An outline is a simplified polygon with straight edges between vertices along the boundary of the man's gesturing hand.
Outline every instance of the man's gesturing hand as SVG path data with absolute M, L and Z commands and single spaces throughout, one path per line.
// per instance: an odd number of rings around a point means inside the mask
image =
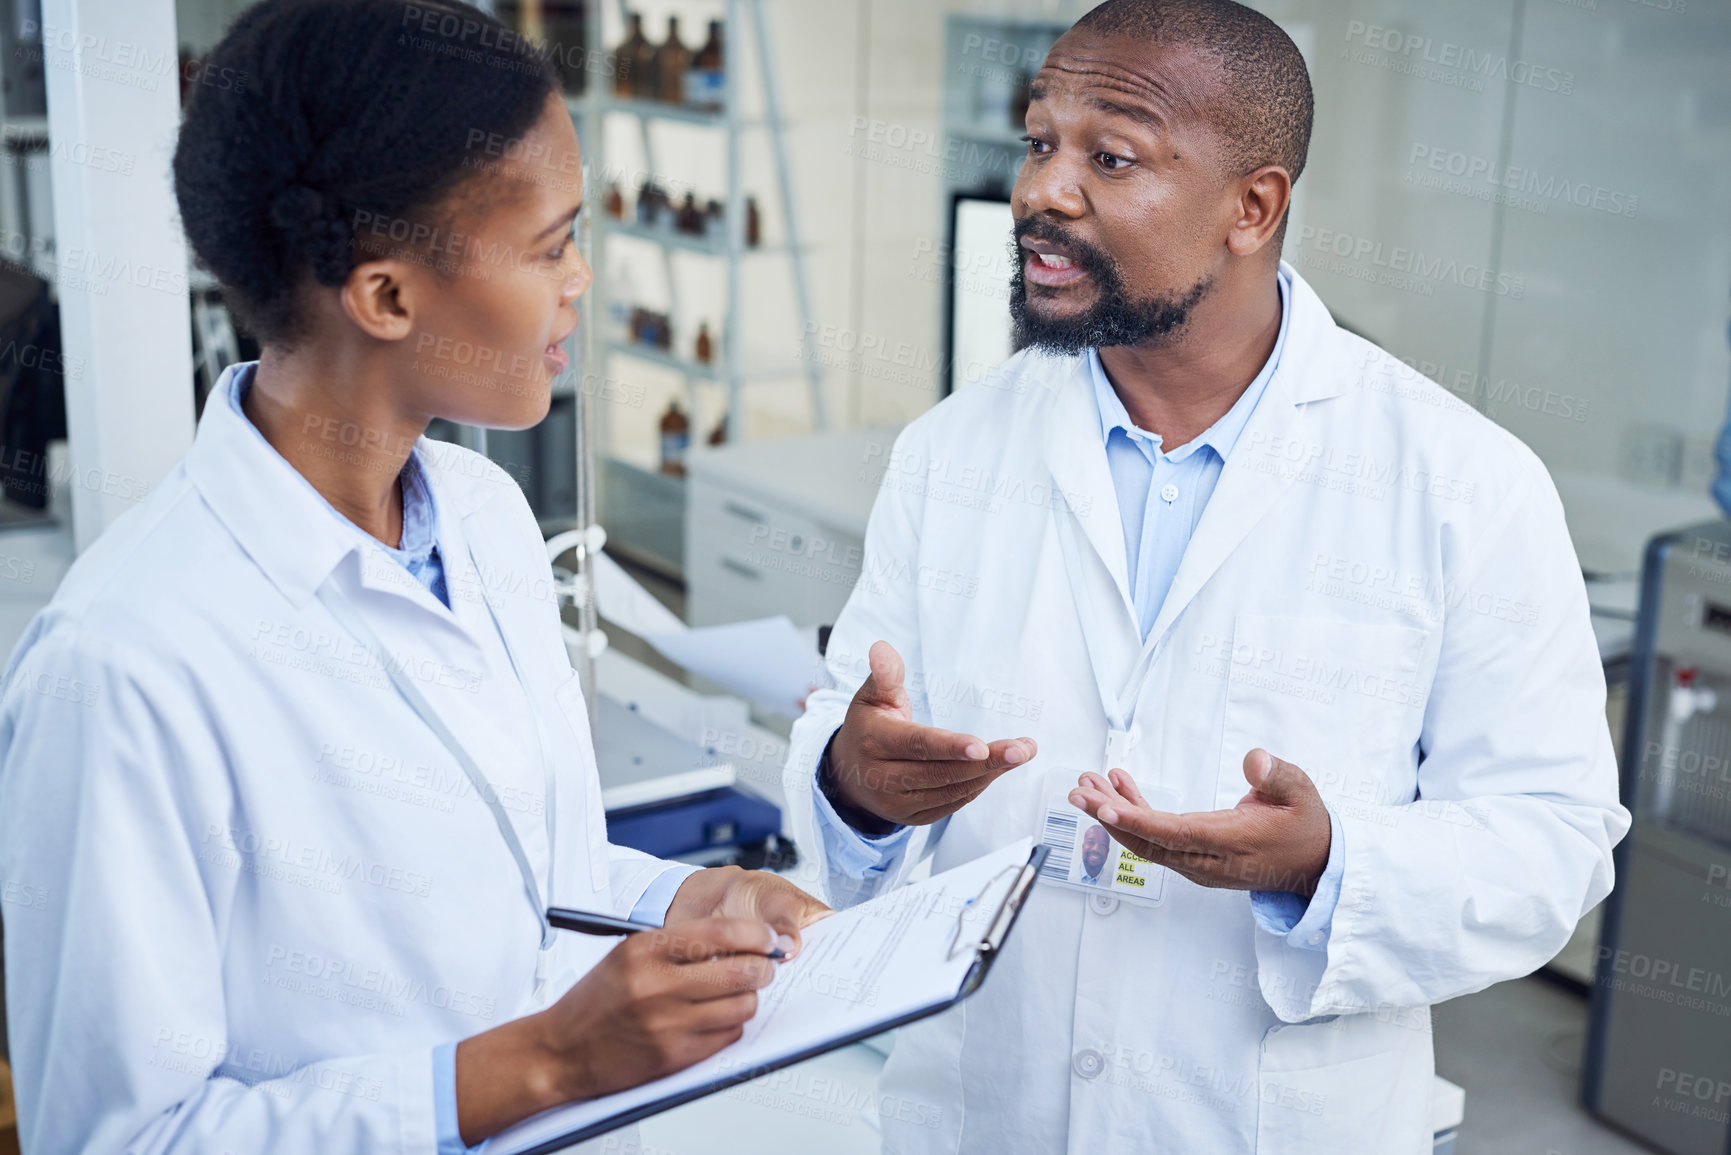
M 853 698 L 842 726 L 832 738 L 820 784 L 842 818 L 866 834 L 885 834 L 898 825 L 926 825 L 943 818 L 974 799 L 1005 771 L 1034 757 L 1038 749 L 1032 738 L 1006 739 L 987 743 L 978 738 L 913 723 L 910 700 L 903 685 L 904 663 L 888 642 L 878 641 L 870 650 L 870 674 Z
M 1232 889 L 1287 891 L 1310 897 L 1327 866 L 1331 837 L 1330 819 L 1325 804 L 1309 777 L 1299 768 L 1258 748 L 1245 755 L 1244 775 L 1252 788 L 1233 809 L 1177 815 L 1155 810 L 1144 799 L 1132 778 L 1121 769 L 1110 770 L 1109 780 L 1093 773 L 1083 774 L 1069 797 L 1071 803 L 1100 821 L 1117 841 L 1134 853 L 1166 867 L 1203 886 Z

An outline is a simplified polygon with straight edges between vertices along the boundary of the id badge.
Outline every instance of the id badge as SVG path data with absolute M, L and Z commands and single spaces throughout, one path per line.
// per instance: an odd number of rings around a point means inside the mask
M 1156 906 L 1163 901 L 1169 870 L 1133 853 L 1113 839 L 1105 827 L 1068 802 L 1069 786 L 1055 790 L 1047 800 L 1039 839 L 1051 848 L 1039 875 L 1039 881 Z M 1177 797 L 1165 797 L 1163 792 L 1144 790 L 1145 797 L 1156 809 L 1172 809 Z

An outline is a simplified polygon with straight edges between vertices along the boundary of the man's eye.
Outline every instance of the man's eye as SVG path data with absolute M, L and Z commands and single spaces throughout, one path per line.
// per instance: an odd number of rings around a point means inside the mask
M 1028 145 L 1030 153 L 1034 155 L 1043 155 L 1050 148 L 1045 142 L 1030 136 L 1024 136 L 1020 139 Z
M 1114 171 L 1129 164 L 1128 160 L 1109 153 L 1102 152 L 1095 154 L 1101 166 L 1108 171 Z

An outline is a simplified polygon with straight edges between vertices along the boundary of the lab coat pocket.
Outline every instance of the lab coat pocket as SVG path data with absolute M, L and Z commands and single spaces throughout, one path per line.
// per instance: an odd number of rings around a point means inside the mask
M 1236 615 L 1230 653 L 1219 655 L 1227 679 L 1216 805 L 1231 806 L 1247 791 L 1242 758 L 1257 746 L 1305 770 L 1326 796 L 1345 795 L 1377 805 L 1410 801 L 1414 779 L 1413 755 L 1426 695 L 1418 673 L 1428 631 L 1404 625 L 1362 623 L 1339 617 L 1283 616 L 1242 613 Z
M 565 772 L 560 782 L 575 784 L 583 801 L 575 817 L 575 835 L 587 849 L 591 889 L 595 894 L 606 895 L 611 891 L 610 870 L 605 813 L 586 704 L 579 674 L 573 671 L 568 679 L 555 690 L 554 699 L 575 740 L 561 750 L 560 764 Z
M 1265 1036 L 1260 1049 L 1257 1082 L 1257 1155 L 1415 1155 L 1427 1149 L 1428 1104 L 1431 1082 L 1428 1059 L 1429 1036 L 1394 1040 L 1385 1025 L 1348 1018 L 1274 1027 Z M 1414 1050 L 1422 1044 L 1426 1055 Z

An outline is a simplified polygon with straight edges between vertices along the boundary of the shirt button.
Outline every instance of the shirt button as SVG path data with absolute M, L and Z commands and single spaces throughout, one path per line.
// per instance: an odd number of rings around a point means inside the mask
M 1091 1049 L 1085 1049 L 1076 1053 L 1073 1059 L 1073 1068 L 1079 1077 L 1090 1080 L 1095 1078 L 1101 1074 L 1104 1068 L 1104 1058 L 1098 1051 Z
M 1171 483 L 1167 483 L 1161 488 L 1160 495 L 1163 500 L 1169 504 L 1175 501 L 1179 495 L 1179 491 L 1176 485 Z
M 1109 915 L 1115 912 L 1119 905 L 1119 900 L 1114 896 L 1107 894 L 1094 894 L 1089 896 L 1089 905 L 1091 910 L 1098 915 Z

